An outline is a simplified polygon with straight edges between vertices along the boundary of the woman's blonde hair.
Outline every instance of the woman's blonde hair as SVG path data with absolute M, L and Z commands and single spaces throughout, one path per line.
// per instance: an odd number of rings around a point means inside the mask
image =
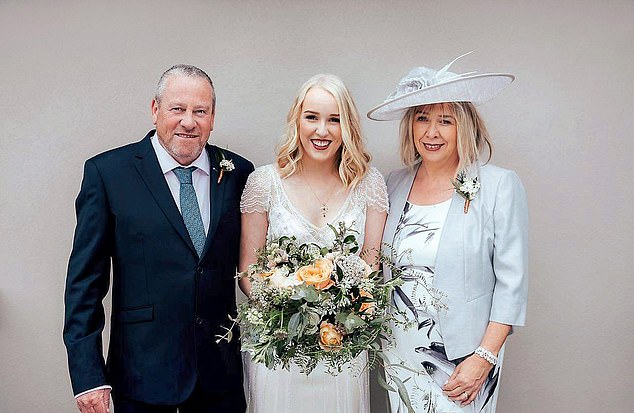
M 474 105 L 469 102 L 447 102 L 449 103 L 432 104 L 409 108 L 401 119 L 399 131 L 401 160 L 407 167 L 413 167 L 422 160 L 414 145 L 413 126 L 414 118 L 420 110 L 430 109 L 436 105 L 443 105 L 443 110 L 447 110 L 456 118 L 457 136 L 457 148 L 459 160 L 457 172 L 468 170 L 474 164 L 478 161 L 486 145 L 488 153 L 487 162 L 492 158 L 493 148 L 491 139 L 484 122 Z
M 300 169 L 300 161 L 304 154 L 299 135 L 299 130 L 303 103 L 309 90 L 314 87 L 320 88 L 330 93 L 334 98 L 338 106 L 342 139 L 342 144 L 337 161 L 339 175 L 345 187 L 354 188 L 365 175 L 368 170 L 371 157 L 366 150 L 362 137 L 359 114 L 351 95 L 341 79 L 336 76 L 328 74 L 319 74 L 312 77 L 302 85 L 287 115 L 287 130 L 277 151 L 277 163 L 282 178 L 290 177 Z

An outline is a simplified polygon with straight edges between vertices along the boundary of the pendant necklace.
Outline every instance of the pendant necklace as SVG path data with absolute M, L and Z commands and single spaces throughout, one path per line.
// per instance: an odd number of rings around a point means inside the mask
M 316 193 L 306 179 L 302 175 L 302 178 L 304 182 L 311 192 L 316 199 L 317 199 L 321 206 L 320 207 L 321 214 L 323 218 L 326 218 L 327 214 L 329 211 L 328 203 L 334 194 L 334 191 L 331 191 L 325 201 L 322 201 L 321 199 Z

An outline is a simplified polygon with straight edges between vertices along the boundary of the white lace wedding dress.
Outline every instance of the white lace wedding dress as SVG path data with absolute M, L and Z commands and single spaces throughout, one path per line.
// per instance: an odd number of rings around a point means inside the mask
M 368 356 L 364 353 L 356 359 L 338 375 L 334 376 L 327 373 L 324 365 L 318 365 L 316 369 L 307 376 L 301 373 L 297 367 L 293 365 L 290 371 L 282 369 L 268 370 L 265 365 L 253 363 L 248 354 L 244 355 L 248 412 L 257 413 L 365 413 L 370 411 L 368 370 L 364 368 Z M 241 213 L 268 212 L 268 221 L 267 242 L 285 235 L 294 235 L 299 243 L 313 242 L 322 245 L 332 244 L 335 233 L 327 226 L 317 228 L 302 215 L 290 201 L 285 191 L 280 177 L 274 164 L 257 168 L 249 177 L 240 203 Z M 363 245 L 366 208 L 372 208 L 382 212 L 389 210 L 387 192 L 383 178 L 376 168 L 371 168 L 356 188 L 352 190 L 338 213 L 331 223 L 335 225 L 339 222 L 344 222 L 349 225 L 354 223 L 354 228 L 358 233 L 359 245 Z

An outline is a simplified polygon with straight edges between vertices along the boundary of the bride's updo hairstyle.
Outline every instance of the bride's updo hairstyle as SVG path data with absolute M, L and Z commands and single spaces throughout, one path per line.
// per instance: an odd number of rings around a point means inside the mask
M 342 138 L 342 143 L 337 160 L 339 175 L 345 188 L 354 188 L 365 175 L 369 168 L 370 154 L 366 151 L 362 137 L 358 111 L 348 90 L 341 79 L 336 76 L 328 74 L 319 74 L 310 78 L 300 89 L 287 115 L 287 130 L 277 151 L 277 164 L 282 178 L 287 178 L 299 170 L 303 151 L 299 136 L 299 129 L 303 103 L 309 90 L 314 87 L 320 88 L 330 93 L 334 98 L 338 105 Z

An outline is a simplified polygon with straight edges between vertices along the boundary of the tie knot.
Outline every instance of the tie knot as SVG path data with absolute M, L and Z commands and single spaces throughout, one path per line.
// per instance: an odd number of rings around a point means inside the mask
M 174 174 L 176 175 L 179 180 L 181 184 L 192 184 L 192 172 L 197 168 L 193 167 L 186 167 L 188 168 L 181 167 L 177 167 L 173 169 Z

